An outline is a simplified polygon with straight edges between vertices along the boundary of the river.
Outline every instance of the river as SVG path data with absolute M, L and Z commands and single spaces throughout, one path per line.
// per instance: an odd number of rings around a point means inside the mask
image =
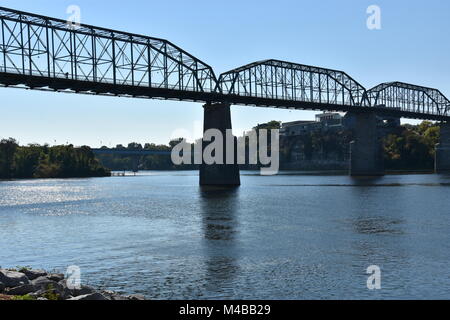
M 198 187 L 198 172 L 143 172 L 136 176 L 83 179 L 0 181 L 0 267 L 26 266 L 64 271 L 71 265 L 80 266 L 83 283 L 128 293 L 140 293 L 151 299 L 405 299 L 450 299 L 450 176 L 428 175 L 391 175 L 375 179 L 354 179 L 347 176 L 309 175 L 286 173 L 271 177 L 261 176 L 254 172 L 242 172 L 242 187 L 233 190 L 207 189 Z M 368 290 L 366 269 L 373 264 L 381 268 L 381 290 Z

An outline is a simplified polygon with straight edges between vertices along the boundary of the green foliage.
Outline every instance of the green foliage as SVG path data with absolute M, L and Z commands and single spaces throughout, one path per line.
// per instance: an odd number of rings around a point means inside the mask
M 398 129 L 395 134 L 390 134 L 384 138 L 385 164 L 386 169 L 391 170 L 432 170 L 434 166 L 435 146 L 439 142 L 440 132 L 440 128 L 438 125 L 428 121 L 424 121 L 418 125 L 405 125 Z M 294 152 L 301 155 L 302 160 L 333 160 L 344 161 L 348 159 L 349 153 L 349 144 L 352 139 L 351 132 L 347 131 L 329 132 L 321 132 L 317 131 L 299 136 L 285 138 L 281 146 L 281 163 L 287 163 L 294 160 L 292 156 Z
M 7 139 L 0 140 L 0 178 L 4 178 L 9 179 L 14 176 L 14 156 L 16 151 L 18 147 L 17 141 L 11 138 Z
M 53 285 L 51 284 L 49 284 L 45 293 L 41 295 L 43 296 L 42 297 L 47 299 L 48 300 L 60 300 L 61 297 L 60 296 L 55 290 Z
M 386 168 L 399 170 L 402 169 L 415 169 L 428 170 L 432 169 L 434 165 L 435 147 L 439 140 L 440 127 L 429 122 L 425 121 L 416 126 L 406 125 L 400 135 L 390 135 L 385 138 L 385 160 Z
M 71 145 L 50 147 L 47 145 L 42 146 L 33 144 L 28 146 L 19 146 L 14 139 L 0 140 L 0 179 L 23 178 L 61 178 L 78 177 L 107 176 L 111 173 L 103 167 L 94 156 L 92 150 L 88 147 L 84 147 L 76 148 Z
M 29 301 L 36 300 L 36 298 L 35 297 L 30 295 L 31 294 L 27 294 L 27 295 L 18 296 L 14 296 L 13 295 L 12 300 Z
M 16 268 L 18 271 L 19 272 L 23 273 L 27 271 L 30 271 L 31 269 L 31 267 L 29 266 L 16 266 Z
M 282 122 L 273 120 L 271 121 L 263 124 L 259 124 L 255 127 L 253 128 L 256 130 L 264 129 L 268 130 L 275 129 L 280 129 L 281 127 L 281 123 Z

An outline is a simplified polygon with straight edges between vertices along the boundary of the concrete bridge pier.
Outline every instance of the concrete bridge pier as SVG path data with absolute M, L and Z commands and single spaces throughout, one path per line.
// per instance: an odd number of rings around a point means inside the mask
M 436 145 L 435 165 L 435 169 L 436 173 L 450 173 L 450 122 L 443 122 L 440 126 L 440 143 Z
M 234 164 L 226 164 L 226 129 L 232 129 L 230 105 L 222 103 L 204 104 L 204 132 L 210 129 L 217 129 L 222 133 L 223 139 L 223 149 L 224 151 L 223 164 L 215 164 L 209 165 L 205 163 L 204 158 L 200 167 L 200 186 L 240 186 L 240 176 L 239 167 L 236 161 L 236 152 L 234 152 Z M 212 142 L 203 141 L 202 151 Z M 236 138 L 234 138 L 235 145 L 236 146 Z
M 381 176 L 385 174 L 384 169 L 383 148 L 381 140 L 377 131 L 377 118 L 375 113 L 369 112 L 357 113 L 353 111 L 350 115 L 354 118 L 353 133 L 353 140 L 350 145 L 350 176 Z

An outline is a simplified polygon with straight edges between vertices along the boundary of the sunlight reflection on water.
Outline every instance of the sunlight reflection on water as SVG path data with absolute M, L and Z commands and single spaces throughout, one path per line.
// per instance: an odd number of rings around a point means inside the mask
M 388 176 L 376 179 L 355 179 L 345 176 L 283 175 L 272 177 L 264 177 L 244 171 L 241 188 L 230 190 L 199 188 L 197 172 L 144 172 L 135 176 L 87 179 L 8 181 L 0 181 L 0 265 L 7 268 L 20 265 L 63 270 L 70 265 L 80 265 L 85 282 L 129 293 L 144 293 L 148 298 L 163 299 L 196 298 L 293 299 L 336 298 L 450 298 L 450 243 L 449 176 L 425 175 Z M 383 290 L 375 292 L 367 290 L 365 269 L 372 264 L 380 265 L 383 273 Z

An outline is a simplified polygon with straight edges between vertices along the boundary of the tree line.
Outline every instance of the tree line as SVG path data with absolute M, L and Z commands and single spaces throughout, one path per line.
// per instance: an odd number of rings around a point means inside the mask
M 439 142 L 440 134 L 440 127 L 428 121 L 424 121 L 418 125 L 404 125 L 400 134 L 393 134 L 389 135 L 384 139 L 385 161 L 385 165 L 387 169 L 398 170 L 430 170 L 434 169 L 435 147 Z
M 31 144 L 27 146 L 19 146 L 16 140 L 9 138 L 0 141 L 0 179 L 45 178 L 63 178 L 86 177 L 101 177 L 110 175 L 110 171 L 103 166 L 95 157 L 91 149 L 86 146 L 76 148 L 72 145 L 54 146 Z
M 382 137 L 383 142 L 385 166 L 386 170 L 433 170 L 434 166 L 435 150 L 436 144 L 439 143 L 440 131 L 440 126 L 428 121 L 424 121 L 417 125 L 406 124 L 395 129 L 395 133 L 391 133 L 387 134 Z M 292 153 L 301 154 L 302 159 L 307 160 L 326 160 L 347 161 L 349 158 L 349 144 L 353 139 L 352 134 L 350 130 L 340 130 L 342 131 L 324 132 L 316 131 L 310 132 L 301 136 L 287 137 L 281 144 L 281 154 L 280 161 L 282 165 L 293 160 Z
M 174 166 L 169 155 L 151 155 L 135 157 L 126 155 L 110 155 L 104 154 L 95 156 L 90 148 L 85 146 L 76 148 L 72 145 L 54 146 L 31 144 L 27 146 L 20 146 L 13 138 L 0 140 L 0 179 L 25 178 L 58 178 L 81 177 L 98 177 L 110 175 L 110 170 L 133 170 L 137 160 L 139 170 L 198 170 L 198 165 L 190 165 Z M 435 146 L 439 141 L 440 126 L 424 120 L 420 125 L 406 125 L 399 127 L 395 134 L 389 134 L 384 137 L 384 148 L 385 166 L 387 170 L 432 170 L 434 166 Z M 351 132 L 345 130 L 337 132 L 312 132 L 306 135 L 288 139 L 297 139 L 296 143 L 281 143 L 280 152 L 280 160 L 281 164 L 292 161 L 291 156 L 293 151 L 300 152 L 305 160 L 323 159 L 340 160 L 345 161 L 348 157 L 348 151 L 349 143 L 352 139 Z M 113 149 L 120 150 L 132 150 L 169 151 L 180 142 L 181 138 L 164 145 L 131 143 L 126 146 L 118 145 Z M 261 129 L 279 129 L 281 123 L 276 120 L 265 124 L 261 124 L 255 127 L 257 132 Z M 250 165 L 244 166 L 240 169 L 258 169 L 258 166 Z
M 383 139 L 385 164 L 386 170 L 432 170 L 434 166 L 435 146 L 439 141 L 439 125 L 425 121 L 418 125 L 404 125 L 396 129 L 394 133 L 387 134 Z M 280 148 L 280 160 L 281 166 L 293 160 L 292 153 L 296 152 L 301 154 L 303 160 L 324 160 L 347 161 L 349 157 L 349 145 L 353 138 L 350 130 L 342 130 L 335 132 L 327 132 L 313 131 L 301 136 L 289 137 L 285 140 L 281 139 Z M 130 156 L 112 155 L 97 155 L 103 165 L 112 170 L 133 170 L 133 161 L 138 161 L 140 170 L 196 170 L 199 166 L 191 165 L 174 166 L 169 155 L 152 155 L 139 157 L 134 159 Z M 172 140 L 168 145 L 157 145 L 149 143 L 142 145 L 138 143 L 131 143 L 127 146 L 119 145 L 113 149 L 124 150 L 136 150 L 169 151 L 183 139 Z M 271 121 L 267 123 L 260 124 L 253 128 L 259 134 L 260 129 L 280 129 L 282 123 L 278 121 Z M 241 165 L 241 169 L 247 169 L 254 170 L 259 169 L 259 165 Z

